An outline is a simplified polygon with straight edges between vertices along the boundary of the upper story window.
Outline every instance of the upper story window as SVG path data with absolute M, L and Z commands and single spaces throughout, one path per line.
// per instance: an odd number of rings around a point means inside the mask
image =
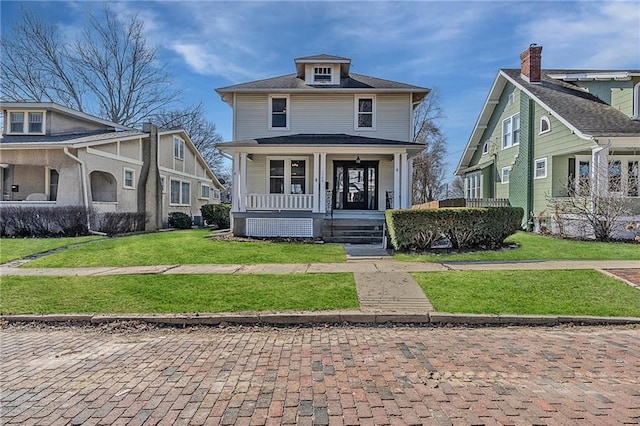
M 366 96 L 356 96 L 355 109 L 356 107 L 355 116 L 355 130 L 375 130 L 376 113 L 375 108 L 375 97 L 371 95 Z
M 506 166 L 508 167 L 503 167 L 501 170 L 501 181 L 503 184 L 508 183 L 509 183 L 510 172 L 511 170 L 511 166 Z
M 313 81 L 317 83 L 330 83 L 332 80 L 332 68 L 330 67 L 314 67 Z
M 482 154 L 485 155 L 489 153 L 489 147 L 490 141 L 488 140 L 484 142 L 482 149 Z
M 638 83 L 634 86 L 633 95 L 633 119 L 640 119 L 640 83 Z
M 502 136 L 502 145 L 503 149 L 505 149 L 519 144 L 520 130 L 520 118 L 518 113 L 504 120 L 503 119 Z
M 271 95 L 269 98 L 269 129 L 274 130 L 289 130 L 289 110 L 288 112 L 289 97 L 282 95 Z
M 539 134 L 543 134 L 551 131 L 551 127 L 549 119 L 545 116 L 544 116 L 540 118 Z
M 210 186 L 207 184 L 202 183 L 201 186 L 201 191 L 200 198 L 203 199 L 209 199 L 210 197 Z
M 44 134 L 44 111 L 38 111 L 28 112 L 24 111 L 9 112 L 9 133 L 16 134 Z
M 176 137 L 173 138 L 173 143 L 174 157 L 178 159 L 183 160 L 184 158 L 184 142 L 185 141 L 180 138 Z

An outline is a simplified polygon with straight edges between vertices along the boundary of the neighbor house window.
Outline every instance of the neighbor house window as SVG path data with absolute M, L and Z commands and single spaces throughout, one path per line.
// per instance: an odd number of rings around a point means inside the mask
M 200 198 L 205 199 L 209 199 L 210 197 L 210 186 L 207 184 L 201 184 L 201 191 Z
M 124 184 L 124 188 L 130 189 L 134 189 L 135 187 L 135 174 L 134 170 L 128 169 L 124 169 L 124 178 L 123 180 Z
M 502 139 L 503 143 L 502 144 L 503 149 L 505 149 L 519 144 L 520 130 L 520 119 L 519 114 L 516 114 L 504 120 L 503 119 L 502 134 L 503 134 Z
M 173 141 L 174 157 L 178 159 L 183 160 L 184 158 L 184 142 L 181 138 L 175 137 L 174 136 Z
M 375 130 L 375 97 L 371 96 L 356 96 L 356 112 L 355 110 L 356 121 L 355 126 L 356 130 Z
M 274 194 L 304 194 L 308 192 L 307 183 L 307 163 L 306 159 L 298 158 L 288 158 L 284 159 L 269 159 L 269 193 Z
M 28 116 L 29 118 L 29 133 L 43 133 L 43 112 L 29 112 Z
M 277 96 L 273 95 L 269 97 L 269 109 L 270 113 L 269 120 L 269 129 L 288 130 L 289 126 L 289 113 L 288 108 L 289 100 L 289 96 Z
M 546 178 L 547 176 L 547 157 L 535 160 L 535 179 L 539 179 Z
M 511 166 L 507 166 L 509 167 L 503 167 L 501 170 L 501 182 L 504 184 L 509 183 L 510 172 L 511 170 Z
M 22 112 L 11 112 L 10 115 L 10 129 L 11 133 L 23 133 L 24 129 L 24 113 Z
M 542 116 L 540 120 L 539 133 L 542 134 L 549 132 L 550 132 L 551 128 L 549 119 L 545 116 Z
M 218 189 L 214 189 L 213 192 L 213 198 L 216 199 L 221 199 L 221 191 Z
M 622 165 L 621 160 L 609 161 L 609 173 L 608 171 L 609 179 L 609 192 L 622 192 Z
M 634 86 L 633 97 L 633 118 L 636 119 L 640 119 L 640 83 L 638 83 Z
M 170 198 L 171 204 L 176 205 L 190 205 L 190 183 L 183 181 L 171 179 L 170 186 L 170 192 L 171 190 Z
M 484 142 L 482 149 L 482 154 L 484 155 L 489 153 L 489 140 L 488 140 Z
M 482 184 L 482 176 L 481 172 L 476 172 L 465 175 L 465 195 L 467 199 L 475 199 L 482 198 L 481 190 Z
M 332 68 L 330 67 L 314 67 L 314 73 L 313 78 L 314 82 L 318 82 L 323 83 L 331 82 L 332 78 Z

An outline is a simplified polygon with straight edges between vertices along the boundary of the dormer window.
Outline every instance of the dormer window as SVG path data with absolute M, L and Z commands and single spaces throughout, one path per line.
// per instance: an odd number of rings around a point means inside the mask
M 9 113 L 9 133 L 14 134 L 44 134 L 44 111 L 38 111 L 33 112 L 23 111 L 14 111 Z
M 314 67 L 313 81 L 316 83 L 331 83 L 332 79 L 332 67 Z

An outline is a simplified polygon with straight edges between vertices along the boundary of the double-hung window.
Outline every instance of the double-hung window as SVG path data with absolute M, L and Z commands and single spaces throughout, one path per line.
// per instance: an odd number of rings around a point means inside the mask
M 366 96 L 356 96 L 355 101 L 355 130 L 375 130 L 376 114 L 375 97 L 371 94 Z
M 506 166 L 508 167 L 503 167 L 501 170 L 501 182 L 504 184 L 509 183 L 510 172 L 511 170 L 511 166 Z
M 519 113 L 504 120 L 502 126 L 502 148 L 505 149 L 519 144 L 520 140 L 520 118 Z
M 127 189 L 135 189 L 135 174 L 134 170 L 128 169 L 125 168 L 123 172 L 123 187 Z
M 29 121 L 28 126 L 28 133 L 43 133 L 43 112 L 29 112 L 28 115 Z
M 202 183 L 201 186 L 201 191 L 200 198 L 203 199 L 209 199 L 210 197 L 210 185 Z
M 171 204 L 176 205 L 190 205 L 190 182 L 178 180 L 171 179 L 170 186 L 170 200 Z
M 274 194 L 304 194 L 308 192 L 307 183 L 307 163 L 306 159 L 296 158 L 271 158 L 269 161 L 269 193 Z
M 178 159 L 183 160 L 184 158 L 184 142 L 185 141 L 180 138 L 174 136 L 173 141 L 174 157 Z
M 9 133 L 14 134 L 44 134 L 44 111 L 34 111 L 30 112 L 24 111 L 13 111 L 9 113 Z
M 539 179 L 546 178 L 547 176 L 547 157 L 543 157 L 545 158 L 536 159 L 535 162 L 535 179 Z
M 481 188 L 482 186 L 482 176 L 481 172 L 476 172 L 465 175 L 465 195 L 467 199 L 477 199 L 482 198 Z
M 24 133 L 24 112 L 10 112 L 10 129 L 11 133 Z
M 269 130 L 289 130 L 289 97 L 284 95 L 271 95 L 269 98 Z

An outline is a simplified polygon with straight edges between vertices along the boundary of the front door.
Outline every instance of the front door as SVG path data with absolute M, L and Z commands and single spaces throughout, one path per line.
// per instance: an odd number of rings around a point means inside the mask
M 335 161 L 334 164 L 334 208 L 340 210 L 340 209 L 353 210 L 378 210 L 377 198 L 378 174 L 378 161 L 344 162 Z

